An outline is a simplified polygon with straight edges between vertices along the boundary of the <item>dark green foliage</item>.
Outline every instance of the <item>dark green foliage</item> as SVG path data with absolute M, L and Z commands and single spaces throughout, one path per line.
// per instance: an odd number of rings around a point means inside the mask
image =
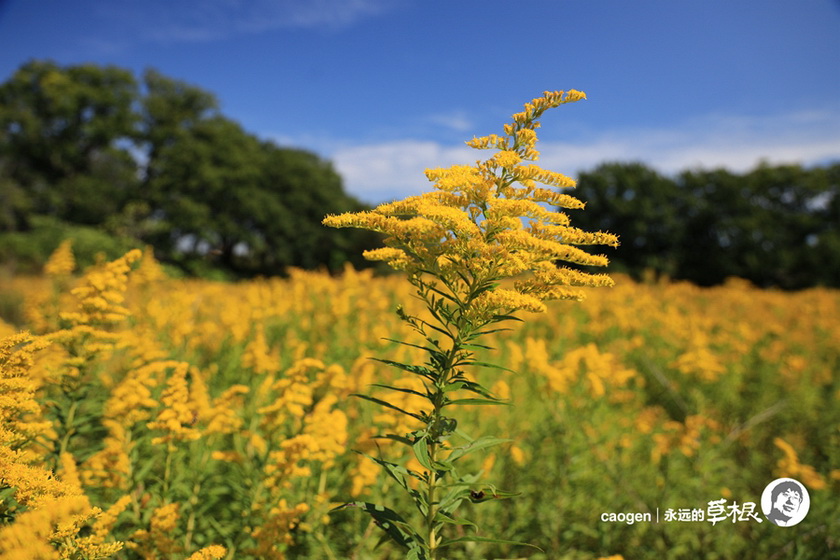
M 742 175 L 723 170 L 686 171 L 673 178 L 668 178 L 641 164 L 608 163 L 580 175 L 577 193 L 587 204 L 587 211 L 573 216 L 574 224 L 585 229 L 599 229 L 620 235 L 621 246 L 607 253 L 615 270 L 623 269 L 639 279 L 647 271 L 704 285 L 717 284 L 732 276 L 742 277 L 758 285 L 795 289 L 818 285 L 839 286 L 840 279 L 840 164 L 807 169 L 797 165 L 772 166 L 762 165 Z
M 12 232 L 0 235 L 0 262 L 6 268 L 18 273 L 35 274 L 40 272 L 44 262 L 63 240 L 72 239 L 72 247 L 78 268 L 83 269 L 99 261 L 116 259 L 131 249 L 143 247 L 135 239 L 120 237 L 89 226 L 72 224 L 50 217 L 37 215 L 32 217 L 29 231 L 23 232 Z
M 49 215 L 78 224 L 96 224 L 104 217 L 118 211 L 127 187 L 135 180 L 135 164 L 125 145 L 135 135 L 137 118 L 133 105 L 138 95 L 136 82 L 130 72 L 114 67 L 100 67 L 91 64 L 61 68 L 51 62 L 32 61 L 24 65 L 5 83 L 0 86 L 0 166 L 4 183 L 0 185 L 4 192 L 10 183 L 26 193 L 25 199 L 15 201 L 19 212 L 23 208 L 35 213 Z M 23 217 L 17 214 L 13 220 L 5 217 L 0 224 L 5 229 L 17 229 L 26 225 Z
M 282 148 L 257 138 L 220 113 L 213 94 L 150 70 L 144 74 L 142 91 L 130 72 L 116 68 L 90 65 L 60 67 L 51 62 L 29 62 L 0 87 L 0 235 L 30 235 L 38 216 L 49 216 L 66 223 L 90 225 L 155 247 L 157 257 L 192 274 L 212 274 L 213 268 L 235 276 L 283 274 L 287 267 L 339 269 L 350 259 L 358 268 L 366 264 L 361 258 L 362 250 L 375 246 L 377 237 L 367 232 L 337 232 L 320 225 L 323 214 L 362 210 L 362 205 L 344 192 L 341 179 L 329 163 L 306 151 Z M 32 250 L 10 256 L 16 260 L 31 261 Z M 17 241 L 6 239 L 4 247 L 18 246 Z

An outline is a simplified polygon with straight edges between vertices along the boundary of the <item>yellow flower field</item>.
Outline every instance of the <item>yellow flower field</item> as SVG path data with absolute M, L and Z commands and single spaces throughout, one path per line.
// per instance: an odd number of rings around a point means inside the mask
M 0 558 L 399 558 L 389 543 L 375 549 L 378 529 L 367 515 L 333 508 L 346 502 L 403 500 L 378 465 L 365 457 L 403 453 L 392 441 L 373 436 L 415 430 L 410 417 L 375 407 L 351 394 L 377 395 L 373 383 L 423 390 L 419 380 L 370 359 L 374 356 L 407 363 L 422 361 L 422 351 L 387 339 L 412 340 L 394 311 L 401 304 L 409 314 L 424 311 L 401 275 L 380 276 L 348 269 L 340 276 L 293 270 L 288 278 L 229 283 L 167 278 L 149 251 L 137 251 L 74 276 L 71 248 L 58 249 L 42 277 L 0 279 L 0 293 L 20 306 L 0 326 Z M 587 290 L 584 303 L 547 302 L 548 313 L 528 315 L 510 331 L 489 335 L 479 357 L 512 370 L 481 369 L 481 381 L 512 407 L 463 406 L 458 421 L 511 439 L 464 459 L 481 477 L 518 496 L 468 506 L 470 517 L 500 538 L 528 542 L 540 548 L 472 543 L 447 549 L 447 558 L 732 558 L 825 558 L 838 554 L 840 527 L 840 292 L 820 288 L 794 293 L 756 289 L 735 279 L 720 287 L 703 289 L 684 283 L 638 283 L 615 275 L 616 287 Z M 798 527 L 785 528 L 735 515 L 720 522 L 665 520 L 667 510 L 709 509 L 711 500 L 758 504 L 764 486 L 779 476 L 796 478 L 810 491 L 810 513 Z M 609 521 L 609 513 L 653 514 L 658 521 Z M 416 411 L 417 397 L 406 391 L 394 406 Z

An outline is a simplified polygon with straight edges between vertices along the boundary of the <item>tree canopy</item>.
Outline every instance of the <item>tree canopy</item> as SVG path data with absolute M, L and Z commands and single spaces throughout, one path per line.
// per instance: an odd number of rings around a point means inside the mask
M 808 169 L 798 165 L 760 166 L 742 175 L 722 169 L 685 171 L 670 179 L 639 163 L 606 163 L 580 175 L 576 193 L 587 202 L 587 210 L 572 217 L 575 224 L 586 229 L 596 228 L 619 234 L 622 244 L 609 255 L 615 265 L 638 277 L 646 270 L 703 285 L 717 284 L 732 276 L 744 278 L 758 285 L 794 289 L 817 285 L 840 286 L 840 163 Z
M 319 224 L 325 213 L 359 210 L 363 205 L 343 191 L 342 181 L 330 163 L 305 150 L 279 147 L 244 130 L 240 125 L 222 114 L 214 94 L 149 69 L 138 82 L 129 70 L 91 65 L 61 67 L 51 62 L 33 61 L 22 66 L 0 89 L 0 232 L 25 231 L 33 226 L 32 216 L 47 216 L 72 224 L 100 226 L 114 233 L 154 245 L 158 257 L 196 273 L 211 265 L 239 275 L 280 274 L 288 267 L 339 267 L 349 259 L 362 266 L 359 255 L 375 241 L 368 234 L 339 235 Z
M 121 240 L 111 246 L 153 244 L 157 257 L 195 275 L 216 269 L 240 276 L 281 274 L 289 267 L 340 269 L 347 262 L 366 267 L 361 251 L 379 245 L 375 234 L 365 231 L 336 231 L 320 225 L 324 214 L 360 211 L 364 206 L 344 191 L 340 176 L 329 162 L 305 150 L 282 147 L 251 134 L 221 112 L 215 95 L 195 86 L 148 69 L 139 79 L 126 69 L 88 64 L 63 67 L 47 60 L 25 63 L 0 88 L 0 257 L 24 258 L 22 236 L 41 234 L 33 260 L 41 258 L 46 240 L 54 240 L 61 229 L 77 232 L 96 228 Z M 688 170 L 670 178 L 640 163 L 612 162 L 580 174 L 577 194 L 587 202 L 587 211 L 574 213 L 573 224 L 583 229 L 608 231 L 620 235 L 622 246 L 608 251 L 614 266 L 640 278 L 647 271 L 710 286 L 736 275 L 759 285 L 794 289 L 818 284 L 839 286 L 840 278 L 840 163 L 811 168 L 796 165 L 762 166 L 740 175 L 723 169 Z

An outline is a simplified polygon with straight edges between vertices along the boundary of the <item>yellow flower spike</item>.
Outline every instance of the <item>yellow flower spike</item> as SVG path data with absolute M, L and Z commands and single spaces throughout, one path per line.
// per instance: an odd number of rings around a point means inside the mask
M 12 559 L 49 558 L 59 558 L 58 552 L 53 546 L 52 542 L 56 534 L 57 527 L 85 515 L 91 509 L 88 500 L 85 496 L 70 496 L 57 499 L 50 503 L 50 506 L 27 511 L 19 515 L 12 524 L 3 526 L 0 530 L 0 557 Z
M 606 257 L 588 253 L 574 246 L 579 241 L 614 240 L 598 233 L 588 236 L 574 228 L 555 232 L 538 226 L 568 226 L 568 215 L 545 208 L 545 203 L 576 210 L 585 204 L 571 196 L 536 187 L 537 182 L 556 188 L 574 188 L 575 182 L 569 177 L 521 161 L 537 159 L 537 119 L 545 110 L 584 97 L 577 92 L 548 92 L 526 104 L 523 112 L 514 115 L 514 124 L 504 126 L 505 138 L 494 135 L 471 139 L 467 144 L 476 149 L 495 148 L 499 152 L 475 165 L 426 170 L 426 175 L 437 190 L 447 193 L 445 197 L 427 194 L 383 204 L 370 211 L 325 217 L 323 224 L 333 227 L 357 227 L 384 233 L 386 249 L 366 252 L 365 257 L 388 261 L 393 267 L 406 271 L 418 297 L 439 326 L 400 309 L 400 317 L 436 349 L 408 344 L 431 354 L 427 367 L 418 368 L 418 374 L 431 382 L 406 393 L 422 400 L 424 408 L 402 404 L 406 392 L 392 385 L 383 386 L 394 390 L 383 412 L 374 417 L 374 421 L 389 426 L 398 440 L 405 434 L 426 434 L 414 443 L 418 471 L 423 472 L 422 456 L 415 448 L 424 446 L 427 462 L 433 463 L 446 454 L 442 436 L 448 434 L 441 408 L 459 401 L 449 401 L 444 392 L 451 391 L 466 374 L 450 364 L 473 357 L 465 342 L 489 325 L 507 319 L 517 311 L 546 312 L 545 299 L 581 299 L 583 295 L 561 284 L 570 278 L 533 277 L 524 283 L 514 283 L 514 290 L 501 286 L 501 280 L 523 274 L 544 272 L 558 260 L 583 265 L 607 265 Z M 422 547 L 435 559 L 439 542 L 433 498 L 445 475 L 426 470 L 426 477 L 417 483 L 430 498 L 426 507 L 430 510 L 423 530 L 429 541 Z M 448 336 L 451 342 L 445 349 L 427 332 L 426 325 Z M 580 277 L 573 279 L 585 285 L 608 285 L 598 277 Z M 428 425 L 424 431 L 419 431 L 406 416 Z M 401 361 L 394 361 L 406 371 L 416 373 Z M 421 411 L 395 417 L 396 411 Z M 596 375 L 591 382 L 597 388 L 602 379 Z M 530 219 L 530 229 L 523 228 L 522 219 Z M 354 483 L 353 492 L 361 492 L 361 485 Z M 281 470 L 283 461 L 271 470 Z
M 131 496 L 123 496 L 107 510 L 98 515 L 92 527 L 93 532 L 95 536 L 103 541 L 117 521 L 121 513 L 126 510 L 132 499 Z
M 211 545 L 194 553 L 187 558 L 187 560 L 217 560 L 225 557 L 227 553 L 226 548 L 220 545 Z
M 70 275 L 75 269 L 76 265 L 75 258 L 72 249 L 72 239 L 67 239 L 62 242 L 50 256 L 44 266 L 44 273 L 49 276 L 54 277 L 58 277 Z
M 161 403 L 163 407 L 154 421 L 147 423 L 147 427 L 151 430 L 163 430 L 164 435 L 152 439 L 153 446 L 164 443 L 172 445 L 176 442 L 190 441 L 201 438 L 201 433 L 193 427 L 197 420 L 197 413 L 191 403 L 186 375 L 190 365 L 186 363 L 181 363 L 175 368 L 167 382 L 167 386 L 161 397 Z
M 509 150 L 504 150 L 497 153 L 491 160 L 493 164 L 503 168 L 513 168 L 522 161 L 522 157 L 518 152 Z

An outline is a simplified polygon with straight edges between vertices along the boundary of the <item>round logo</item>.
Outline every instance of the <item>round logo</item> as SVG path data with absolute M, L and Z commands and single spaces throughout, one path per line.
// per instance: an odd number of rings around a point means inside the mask
M 768 519 L 777 525 L 787 527 L 798 525 L 806 516 L 810 507 L 810 499 L 807 489 L 799 481 L 789 478 L 779 478 L 767 485 L 762 493 L 761 500 L 762 511 Z

